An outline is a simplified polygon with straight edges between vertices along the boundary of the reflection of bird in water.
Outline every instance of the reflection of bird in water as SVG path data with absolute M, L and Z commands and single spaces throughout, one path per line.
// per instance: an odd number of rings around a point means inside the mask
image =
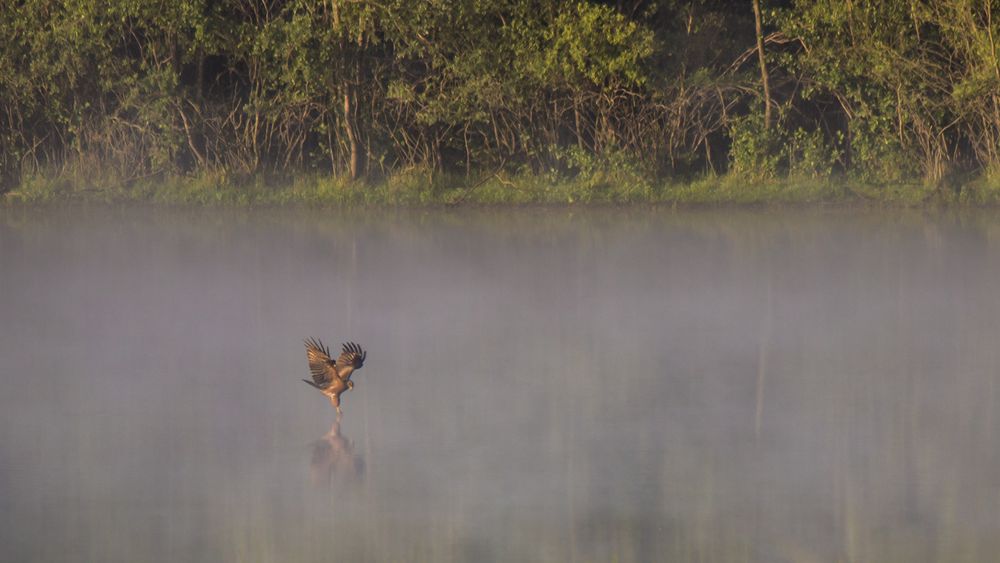
M 310 465 L 312 480 L 315 485 L 330 485 L 335 476 L 341 483 L 348 484 L 363 479 L 365 471 L 365 463 L 363 457 L 355 454 L 353 442 L 342 435 L 340 431 L 340 422 L 339 417 L 328 433 L 314 443 Z
M 349 342 L 342 345 L 342 352 L 335 361 L 330 357 L 329 350 L 318 340 L 310 339 L 305 341 L 310 371 L 314 381 L 302 380 L 318 389 L 329 398 L 336 410 L 339 418 L 341 414 L 340 401 L 340 396 L 345 390 L 353 389 L 354 384 L 350 379 L 353 372 L 361 368 L 366 358 L 366 352 L 357 344 Z

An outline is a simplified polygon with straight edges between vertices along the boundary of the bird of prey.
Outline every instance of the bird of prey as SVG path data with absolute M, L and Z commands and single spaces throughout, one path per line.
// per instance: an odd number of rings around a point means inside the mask
M 352 373 L 362 367 L 366 358 L 366 352 L 358 345 L 352 342 L 343 343 L 341 354 L 334 361 L 330 356 L 329 350 L 318 340 L 310 338 L 305 343 L 310 371 L 313 381 L 303 380 L 319 390 L 328 397 L 337 411 L 338 418 L 341 414 L 340 401 L 340 395 L 347 390 L 353 389 L 354 383 L 350 380 Z

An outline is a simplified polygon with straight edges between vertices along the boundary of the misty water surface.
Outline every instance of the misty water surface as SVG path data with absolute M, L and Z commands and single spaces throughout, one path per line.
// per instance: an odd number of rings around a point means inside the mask
M 993 215 L 870 211 L 471 210 L 322 212 L 79 208 L 42 211 L 0 209 L 0 560 L 16 561 L 993 561 L 1000 551 L 1000 421 L 996 384 L 1000 370 L 1000 218 Z M 308 376 L 302 339 L 313 335 L 335 348 L 350 338 L 369 350 L 337 428 L 329 402 L 299 379 Z

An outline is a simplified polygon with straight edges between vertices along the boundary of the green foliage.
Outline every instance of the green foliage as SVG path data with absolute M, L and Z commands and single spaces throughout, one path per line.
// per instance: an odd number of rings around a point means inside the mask
M 711 193 L 738 199 L 765 183 L 827 185 L 834 177 L 894 199 L 889 186 L 907 186 L 917 200 L 961 177 L 969 189 L 951 189 L 967 201 L 988 201 L 993 172 L 1000 167 L 1000 8 L 997 0 L 794 1 L 780 4 L 763 0 L 765 47 L 775 123 L 765 128 L 753 16 L 744 0 L 643 0 L 613 3 L 594 0 L 348 0 L 263 2 L 259 0 L 22 0 L 0 10 L 0 190 L 10 190 L 8 200 L 43 201 L 95 193 L 114 198 L 162 197 L 167 200 L 390 202 L 420 204 L 457 198 L 470 180 L 491 175 L 508 180 L 488 182 L 476 191 L 496 201 L 628 201 L 666 197 L 660 186 L 729 170 L 739 181 Z M 331 178 L 276 190 L 271 178 Z M 366 181 L 343 184 L 354 171 Z
M 734 119 L 731 123 L 729 132 L 732 142 L 730 156 L 732 172 L 755 181 L 769 180 L 776 177 L 781 156 L 780 151 L 780 133 L 775 128 L 765 129 L 763 113 L 758 111 Z
M 583 2 L 577 2 L 565 7 L 543 31 L 543 68 L 547 76 L 555 77 L 560 82 L 571 84 L 583 81 L 600 86 L 619 80 L 632 84 L 641 85 L 648 80 L 647 60 L 653 53 L 652 32 L 630 21 L 609 7 Z
M 734 174 L 753 182 L 763 182 L 782 177 L 797 180 L 826 180 L 832 177 L 839 156 L 835 144 L 826 138 L 819 130 L 808 131 L 800 127 L 793 129 L 783 126 L 780 119 L 777 127 L 765 128 L 763 112 L 759 109 L 732 121 L 730 129 L 731 145 L 731 169 Z
M 800 128 L 794 130 L 788 138 L 782 152 L 788 158 L 788 177 L 795 179 L 829 179 L 833 175 L 834 169 L 839 158 L 838 152 L 824 137 L 821 131 L 815 130 L 810 132 Z

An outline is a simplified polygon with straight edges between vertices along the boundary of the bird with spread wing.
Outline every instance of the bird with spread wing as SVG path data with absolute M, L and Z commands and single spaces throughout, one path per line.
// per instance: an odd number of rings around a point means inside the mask
M 366 358 L 366 352 L 358 345 L 352 342 L 343 343 L 341 353 L 335 360 L 330 357 L 329 350 L 318 340 L 310 338 L 305 343 L 309 366 L 313 381 L 303 380 L 319 390 L 328 397 L 337 411 L 338 418 L 341 414 L 340 401 L 340 395 L 347 390 L 353 389 L 354 385 L 350 378 L 354 371 L 361 369 Z

